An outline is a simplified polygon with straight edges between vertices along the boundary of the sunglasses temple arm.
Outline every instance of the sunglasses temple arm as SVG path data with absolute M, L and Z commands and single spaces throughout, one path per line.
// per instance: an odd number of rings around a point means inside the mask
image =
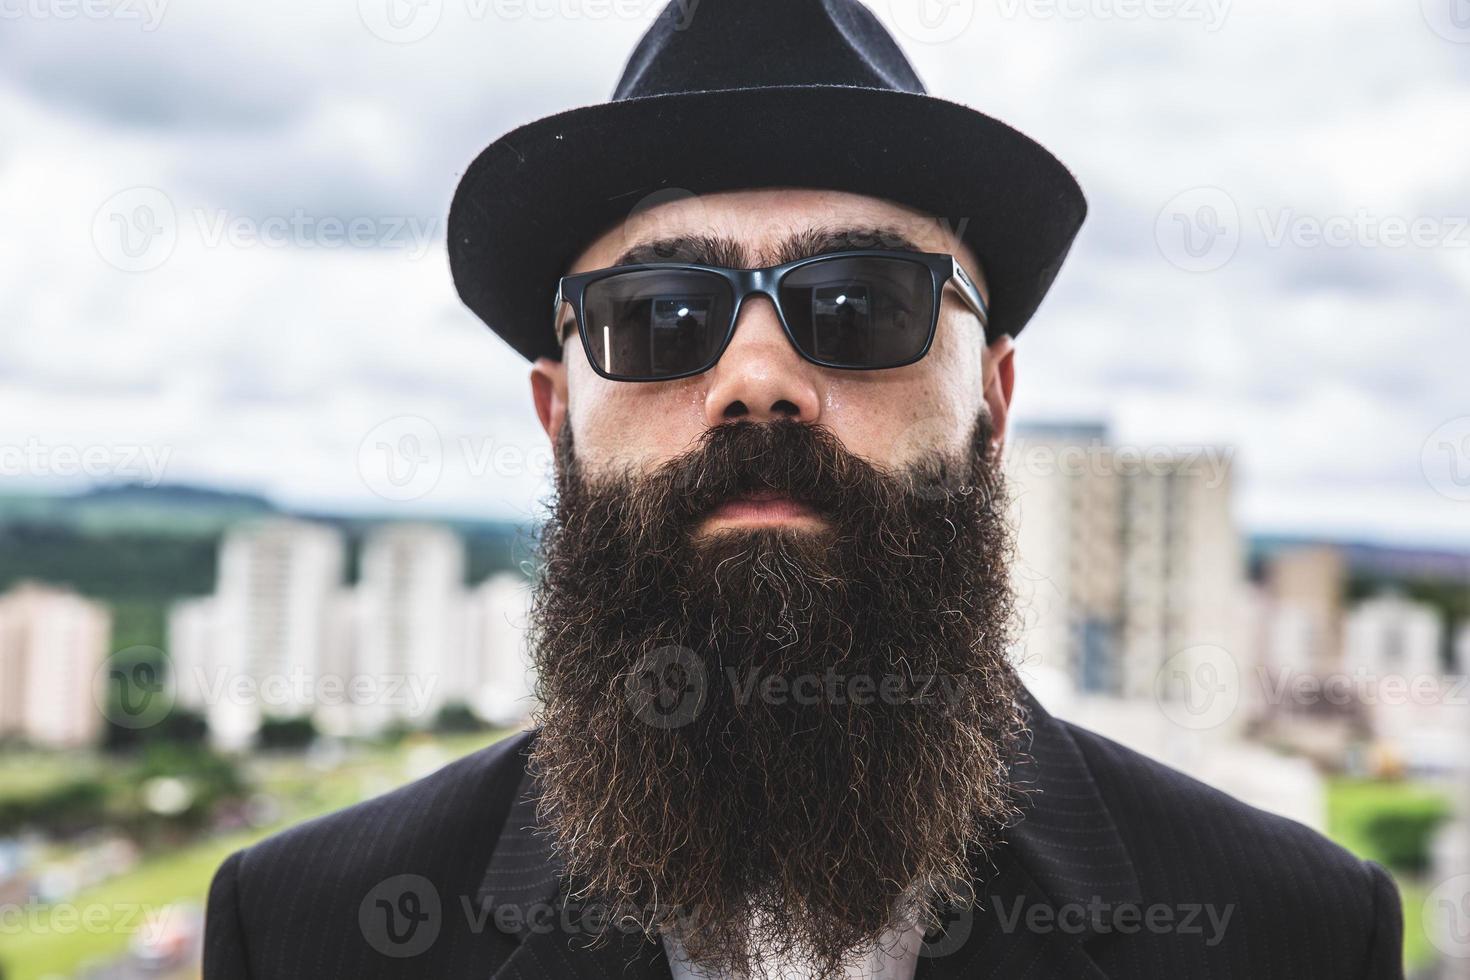
M 955 283 L 961 296 L 965 302 L 977 316 L 983 328 L 988 332 L 988 311 L 984 302 L 977 289 L 957 259 L 952 259 L 952 279 Z
M 553 336 L 559 346 L 563 343 L 565 336 L 558 321 L 563 301 L 562 283 L 559 279 L 554 291 L 551 313 Z

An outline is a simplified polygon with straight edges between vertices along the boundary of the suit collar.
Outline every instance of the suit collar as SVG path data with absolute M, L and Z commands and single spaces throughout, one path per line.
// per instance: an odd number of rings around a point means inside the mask
M 1021 820 L 1005 834 L 1006 842 L 1043 890 L 1055 903 L 1082 904 L 1099 901 L 1114 905 L 1140 902 L 1141 894 L 1133 863 L 1093 774 L 1069 727 L 1051 716 L 1027 691 L 1022 697 L 1029 716 L 1030 739 L 1023 759 L 1012 770 L 1017 783 L 1030 791 Z
M 547 834 L 538 831 L 536 806 L 539 795 L 537 782 L 525 771 L 478 890 L 477 903 L 497 928 L 515 936 L 519 944 L 493 976 L 493 980 L 544 980 L 547 976 L 566 977 L 570 980 L 604 980 L 612 975 L 631 980 L 672 980 L 661 943 L 636 933 L 624 934 L 612 930 L 608 942 L 592 943 L 592 930 L 581 930 L 578 912 L 567 905 L 562 889 L 563 864 L 553 851 Z
M 1090 915 L 1079 917 L 1079 928 L 1035 927 L 1027 917 L 1038 907 L 1056 912 L 1141 904 L 1141 893 L 1133 864 L 1083 753 L 1070 731 L 1023 691 L 1030 735 L 1023 759 L 1012 769 L 1017 783 L 1028 791 L 1019 821 L 1004 833 L 1002 842 L 974 863 L 977 908 L 957 910 L 947 931 L 927 944 L 916 976 L 921 980 L 977 975 L 1103 977 L 1090 954 L 1113 936 Z M 598 978 L 617 973 L 628 980 L 668 980 L 670 973 L 661 943 L 633 933 L 590 948 L 587 938 L 561 927 L 567 912 L 560 887 L 563 868 L 536 820 L 537 784 L 525 773 L 481 882 L 477 899 L 498 927 L 515 935 L 520 945 L 494 976 L 494 980 L 555 976 Z
M 1053 718 L 1028 692 L 1022 692 L 1030 734 L 1022 758 L 1012 767 L 1013 780 L 1026 791 L 1021 818 L 1004 832 L 1001 842 L 974 862 L 975 906 L 954 911 L 947 919 L 945 933 L 927 940 L 915 980 L 958 980 L 962 977 L 1047 978 L 1063 977 L 1096 980 L 1106 977 L 1094 957 L 1118 936 L 1093 911 L 1141 905 L 1141 892 L 1134 866 L 1085 757 L 1067 725 Z

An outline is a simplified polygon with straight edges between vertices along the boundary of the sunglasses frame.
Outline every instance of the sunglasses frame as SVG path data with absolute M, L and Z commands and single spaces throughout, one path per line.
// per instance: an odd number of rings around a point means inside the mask
M 553 327 L 558 333 L 558 343 L 564 341 L 556 321 L 563 302 L 573 306 L 574 318 L 588 362 L 598 375 L 609 380 L 632 383 L 669 381 L 700 375 L 716 365 L 732 340 L 744 300 L 754 294 L 765 295 L 772 303 L 789 342 L 803 359 L 826 369 L 859 371 L 885 370 L 906 366 L 926 357 L 936 333 L 944 286 L 953 280 L 960 295 L 988 333 L 988 312 L 984 299 L 957 259 L 952 254 L 868 249 L 824 253 L 761 269 L 737 269 L 693 263 L 645 263 L 616 266 L 565 276 L 559 280 L 553 302 Z M 923 347 L 914 357 L 898 363 L 872 367 L 859 367 L 828 362 L 807 354 L 799 345 L 783 311 L 779 295 L 780 283 L 788 273 L 821 262 L 861 258 L 896 259 L 925 267 L 931 276 L 934 301 Z M 642 271 L 694 271 L 721 276 L 730 286 L 734 300 L 724 338 L 709 361 L 696 369 L 657 377 L 624 376 L 607 372 L 599 368 L 585 323 L 585 297 L 587 288 L 596 282 L 625 273 Z

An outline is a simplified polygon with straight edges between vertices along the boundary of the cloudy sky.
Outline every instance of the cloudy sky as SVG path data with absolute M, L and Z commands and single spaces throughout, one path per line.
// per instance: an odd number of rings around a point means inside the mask
M 0 478 L 9 489 L 79 489 L 96 480 L 155 478 L 265 492 L 287 504 L 381 512 L 527 517 L 544 491 L 545 449 L 529 403 L 524 365 L 457 303 L 443 250 L 444 216 L 461 168 L 490 140 L 522 121 L 604 99 L 657 3 L 623 0 L 0 0 Z M 1091 215 L 1057 285 L 1020 343 L 1018 418 L 1106 420 L 1119 442 L 1141 447 L 1219 444 L 1234 449 L 1239 519 L 1253 530 L 1470 545 L 1470 6 L 1462 0 L 928 0 L 873 0 L 932 91 L 992 113 L 1035 136 L 1074 169 L 1091 202 Z

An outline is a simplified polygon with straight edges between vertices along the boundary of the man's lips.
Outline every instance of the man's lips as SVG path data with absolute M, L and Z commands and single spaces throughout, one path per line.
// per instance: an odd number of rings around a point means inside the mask
M 758 491 L 744 494 L 726 501 L 711 511 L 706 522 L 737 524 L 766 524 L 789 523 L 819 520 L 819 515 L 812 507 L 785 494 L 767 491 Z

